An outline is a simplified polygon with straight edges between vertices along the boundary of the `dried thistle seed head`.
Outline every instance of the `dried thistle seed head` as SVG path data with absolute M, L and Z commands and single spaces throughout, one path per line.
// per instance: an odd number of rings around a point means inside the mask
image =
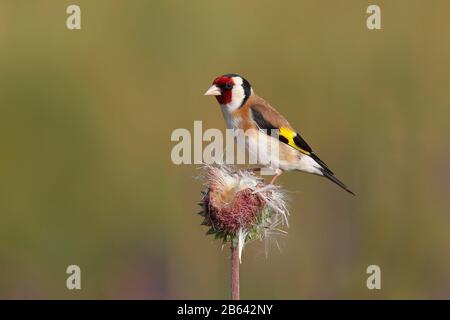
M 206 179 L 206 188 L 202 193 L 203 197 L 200 203 L 202 210 L 201 214 L 204 218 L 202 224 L 210 227 L 207 233 L 221 239 L 225 242 L 229 241 L 238 246 L 240 257 L 244 244 L 248 241 L 256 239 L 266 239 L 270 235 L 282 232 L 279 227 L 287 223 L 287 211 L 283 193 L 280 188 L 273 185 L 265 185 L 260 177 L 256 176 L 253 172 L 244 170 L 234 171 L 226 166 L 205 166 L 203 175 Z
M 205 214 L 208 218 L 213 229 L 222 232 L 233 235 L 237 234 L 240 228 L 248 229 L 252 227 L 257 221 L 265 205 L 264 201 L 258 194 L 254 194 L 251 189 L 246 189 L 238 191 L 231 189 L 225 191 L 215 188 L 210 188 L 205 198 Z

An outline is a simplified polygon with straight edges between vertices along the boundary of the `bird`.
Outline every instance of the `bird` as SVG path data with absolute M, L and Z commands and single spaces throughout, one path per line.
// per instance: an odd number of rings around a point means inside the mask
M 248 135 L 245 147 L 249 152 L 253 151 L 258 139 L 265 139 L 277 144 L 278 150 L 277 159 L 273 159 L 274 155 L 267 155 L 268 159 L 261 161 L 265 163 L 269 161 L 277 164 L 274 175 L 270 183 L 271 185 L 284 171 L 298 171 L 308 173 L 327 178 L 349 193 L 355 195 L 346 185 L 335 176 L 326 163 L 322 161 L 303 138 L 278 111 L 265 100 L 256 94 L 248 80 L 238 74 L 230 73 L 216 77 L 204 96 L 215 96 L 219 104 L 228 129 L 241 129 L 245 131 L 251 129 L 252 134 Z M 255 168 L 255 172 L 262 168 Z

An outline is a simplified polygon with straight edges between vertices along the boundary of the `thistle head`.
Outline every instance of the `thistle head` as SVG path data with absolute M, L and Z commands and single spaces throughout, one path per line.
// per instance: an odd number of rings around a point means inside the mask
M 265 185 L 263 179 L 257 176 L 253 172 L 245 170 L 235 170 L 222 164 L 221 166 L 207 166 L 203 167 L 206 185 L 200 205 L 203 209 L 200 213 L 204 218 L 202 224 L 209 227 L 207 234 L 211 234 L 225 242 L 229 242 L 239 248 L 239 257 L 241 257 L 243 247 L 248 241 L 258 239 L 267 239 L 269 235 L 278 232 L 283 232 L 279 227 L 287 224 L 287 218 L 288 212 L 286 208 L 284 192 L 278 187 L 273 185 Z

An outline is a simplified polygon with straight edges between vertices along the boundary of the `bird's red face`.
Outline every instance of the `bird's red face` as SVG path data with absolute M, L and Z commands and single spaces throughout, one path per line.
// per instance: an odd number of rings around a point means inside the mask
M 213 82 L 212 86 L 206 91 L 205 95 L 211 95 L 215 96 L 220 105 L 225 106 L 232 110 L 238 108 L 244 104 L 247 99 L 251 94 L 251 89 L 250 85 L 247 80 L 238 75 L 234 74 L 227 74 L 216 78 Z
M 219 103 L 220 104 L 224 105 L 229 104 L 232 100 L 233 97 L 232 92 L 233 86 L 235 85 L 234 81 L 232 77 L 225 76 L 221 76 L 216 78 L 213 82 L 213 84 L 208 90 L 205 94 L 206 95 L 214 95 Z

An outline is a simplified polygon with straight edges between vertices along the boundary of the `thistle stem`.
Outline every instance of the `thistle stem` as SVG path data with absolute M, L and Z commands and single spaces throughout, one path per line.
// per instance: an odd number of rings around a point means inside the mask
M 240 296 L 239 275 L 239 268 L 240 264 L 239 257 L 239 252 L 238 247 L 232 244 L 230 245 L 231 251 L 231 258 L 230 256 L 231 264 L 231 299 L 234 300 L 240 300 Z

